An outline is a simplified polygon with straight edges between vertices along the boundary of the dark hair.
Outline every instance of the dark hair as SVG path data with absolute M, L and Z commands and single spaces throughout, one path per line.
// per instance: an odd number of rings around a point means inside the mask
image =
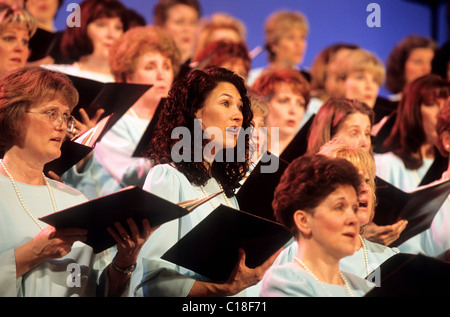
M 319 152 L 320 147 L 332 139 L 339 129 L 340 126 L 345 119 L 350 115 L 354 113 L 361 113 L 367 115 L 372 125 L 374 121 L 374 112 L 368 105 L 360 101 L 343 98 L 329 98 L 320 108 L 313 120 L 308 137 L 307 154 L 314 154 Z
M 358 195 L 361 184 L 361 178 L 356 167 L 352 163 L 345 159 L 341 158 L 333 158 L 318 154 L 313 155 L 304 155 L 292 161 L 282 175 L 280 181 L 275 190 L 272 205 L 276 219 L 295 235 L 297 231 L 293 218 L 294 213 L 298 210 L 303 210 L 309 213 L 313 214 L 316 207 L 329 195 L 339 187 L 347 185 L 352 186 Z
M 30 107 L 37 106 L 45 102 L 59 98 L 65 101 L 71 110 L 77 105 L 79 96 L 77 91 L 70 80 L 66 75 L 40 67 L 26 67 L 8 73 L 0 78 L 0 150 L 7 150 L 19 141 L 24 130 L 23 125 L 25 114 Z
M 446 104 L 440 111 L 436 127 L 437 135 L 438 133 L 438 138 L 437 147 L 440 153 L 443 157 L 449 157 L 449 154 L 445 148 L 442 142 L 443 138 L 443 133 L 446 131 L 450 133 L 450 105 L 449 100 L 448 98 Z
M 153 21 L 154 25 L 159 26 L 164 26 L 167 19 L 168 10 L 176 5 L 185 5 L 190 7 L 197 11 L 199 18 L 202 14 L 202 10 L 200 5 L 197 0 L 159 0 L 157 4 L 154 6 L 153 13 Z
M 93 44 L 87 33 L 87 28 L 90 23 L 100 18 L 112 18 L 119 17 L 123 25 L 123 31 L 126 32 L 128 28 L 128 10 L 119 0 L 86 0 L 80 3 L 80 9 L 81 27 L 67 27 L 63 34 L 61 42 L 61 50 L 64 55 L 74 61 L 78 61 L 80 57 L 91 54 L 94 48 Z
M 407 82 L 404 75 L 405 69 L 405 64 L 413 50 L 419 48 L 429 48 L 436 52 L 438 48 L 437 44 L 432 39 L 422 36 L 412 35 L 405 38 L 395 46 L 389 55 L 386 66 L 386 88 L 393 93 L 397 93 L 401 92 Z
M 227 69 L 213 66 L 202 70 L 195 70 L 174 83 L 164 104 L 155 126 L 155 132 L 148 148 L 148 155 L 156 164 L 171 163 L 188 178 L 190 182 L 197 186 L 204 185 L 210 176 L 203 162 L 199 162 L 194 159 L 195 153 L 203 153 L 203 148 L 207 141 L 203 139 L 203 144 L 199 144 L 191 136 L 190 156 L 190 161 L 173 162 L 172 154 L 172 148 L 180 139 L 172 139 L 172 133 L 175 128 L 184 127 L 188 129 L 192 136 L 194 135 L 195 115 L 197 111 L 203 107 L 206 99 L 211 92 L 220 82 L 227 82 L 233 84 L 239 92 L 243 105 L 242 109 L 243 119 L 242 128 L 245 129 L 251 126 L 253 117 L 245 84 L 242 78 Z M 239 183 L 248 171 L 249 163 L 249 136 L 244 134 L 245 142 L 245 153 L 241 153 L 235 149 L 234 155 L 244 155 L 240 159 L 236 159 L 231 162 L 227 160 L 213 163 L 211 173 L 221 184 L 229 197 L 234 194 L 234 189 L 240 187 Z
M 419 152 L 420 148 L 426 141 L 426 135 L 424 130 L 421 109 L 422 104 L 426 105 L 439 98 L 447 98 L 450 94 L 450 83 L 438 76 L 433 74 L 423 76 L 408 84 L 403 91 L 403 96 L 398 105 L 395 123 L 388 138 L 382 143 L 385 150 L 394 152 L 397 156 L 401 158 L 405 165 L 409 169 L 416 169 L 422 166 L 423 162 L 422 158 L 413 157 L 413 154 Z
M 432 65 L 432 73 L 439 75 L 443 78 L 449 80 L 448 71 L 450 63 L 450 42 L 447 42 L 441 47 L 439 49 L 436 53 L 433 60 Z

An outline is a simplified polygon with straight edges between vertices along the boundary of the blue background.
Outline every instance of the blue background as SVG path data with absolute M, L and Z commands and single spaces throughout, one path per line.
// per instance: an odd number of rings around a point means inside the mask
M 250 50 L 264 44 L 264 24 L 266 19 L 272 12 L 282 9 L 287 9 L 300 11 L 305 14 L 309 21 L 310 29 L 307 49 L 302 67 L 309 68 L 317 53 L 325 47 L 336 42 L 354 43 L 374 53 L 385 63 L 389 53 L 396 43 L 406 36 L 412 34 L 432 37 L 432 16 L 431 11 L 427 6 L 412 0 L 379 0 L 375 1 L 365 0 L 199 0 L 202 7 L 204 18 L 216 12 L 222 12 L 227 13 L 241 20 L 247 28 L 247 43 Z M 152 10 L 157 0 L 128 0 L 122 2 L 127 6 L 137 11 L 146 19 L 147 23 L 152 24 Z M 440 45 L 447 41 L 448 36 L 446 22 L 446 1 L 442 1 L 439 6 L 437 21 L 438 27 L 436 41 Z M 366 7 L 371 3 L 377 3 L 380 7 L 381 15 L 381 27 L 368 27 L 366 21 L 369 14 Z M 57 30 L 63 30 L 66 26 L 66 20 L 70 13 L 66 10 L 68 3 L 80 3 L 80 0 L 65 1 L 60 10 L 56 20 Z M 254 68 L 266 65 L 268 57 L 264 51 L 251 62 Z M 385 95 L 389 93 L 382 87 L 380 94 Z

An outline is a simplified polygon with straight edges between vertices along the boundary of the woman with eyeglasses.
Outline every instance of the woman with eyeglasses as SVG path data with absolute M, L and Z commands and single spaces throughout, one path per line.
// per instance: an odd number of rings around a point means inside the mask
M 82 243 L 86 239 L 87 231 L 79 228 L 57 229 L 40 221 L 39 217 L 85 202 L 87 198 L 80 192 L 62 183 L 46 178 L 43 173 L 44 165 L 60 156 L 62 143 L 66 133 L 74 127 L 74 119 L 69 114 L 78 101 L 78 94 L 71 82 L 65 75 L 38 67 L 30 67 L 11 72 L 0 78 L 0 150 L 5 153 L 0 162 L 0 251 L 0 296 L 56 296 L 77 296 L 120 295 L 124 293 L 132 272 L 136 265 L 137 256 L 142 246 L 154 229 L 150 227 L 148 221 L 143 221 L 143 230 L 140 232 L 136 224 L 131 218 L 127 220 L 128 230 L 126 224 L 115 223 L 115 227 L 108 230 L 117 243 L 117 252 L 112 262 L 108 250 L 94 255 L 92 248 Z

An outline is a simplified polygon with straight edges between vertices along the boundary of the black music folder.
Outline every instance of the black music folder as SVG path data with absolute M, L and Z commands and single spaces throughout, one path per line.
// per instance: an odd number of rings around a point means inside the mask
M 389 225 L 396 222 L 400 219 L 406 219 L 408 223 L 405 229 L 400 236 L 391 246 L 397 246 L 412 237 L 430 228 L 432 222 L 435 216 L 450 193 L 450 180 L 435 182 L 418 188 L 411 192 L 405 192 L 390 184 L 377 176 L 376 183 L 377 204 L 373 221 L 378 225 Z
M 226 281 L 237 263 L 240 248 L 244 249 L 246 256 L 246 265 L 250 268 L 254 268 L 262 264 L 273 254 L 285 245 L 292 237 L 291 233 L 282 225 L 221 204 L 202 221 L 192 229 L 164 254 L 161 258 L 202 275 L 214 281 Z
M 369 277 L 368 280 L 375 283 L 377 286 L 367 293 L 364 297 L 450 297 L 450 291 L 448 287 L 450 284 L 450 263 L 420 254 L 407 254 L 401 253 L 393 256 L 380 265 Z
M 145 153 L 148 145 L 151 141 L 151 139 L 155 130 L 155 127 L 166 99 L 167 98 L 161 98 L 161 99 L 154 113 L 152 118 L 145 131 L 137 145 L 134 152 L 133 151 L 132 157 L 141 157 L 145 156 Z
M 280 155 L 280 158 L 288 162 L 292 162 L 296 158 L 301 156 L 306 153 L 308 142 L 309 133 L 312 123 L 314 119 L 315 115 L 312 115 L 309 119 L 304 125 L 297 133 L 293 139 L 283 151 Z
M 126 227 L 126 219 L 132 217 L 141 230 L 141 220 L 147 218 L 152 226 L 157 226 L 188 214 L 192 210 L 181 206 L 168 201 L 156 195 L 146 191 L 136 186 L 130 186 L 111 194 L 100 197 L 72 207 L 38 218 L 42 221 L 57 228 L 80 228 L 87 229 L 88 231 L 86 244 L 90 245 L 96 254 L 115 245 L 115 241 L 106 229 L 108 227 L 114 228 L 114 222 L 119 221 Z
M 70 140 L 66 140 L 62 143 L 61 150 L 61 156 L 58 158 L 48 163 L 44 167 L 44 173 L 47 175 L 50 170 L 60 176 L 64 174 L 68 170 L 79 162 L 91 152 L 100 138 L 108 131 L 111 125 L 109 125 L 112 115 L 110 115 L 98 121 L 94 127 L 86 131 L 82 131 L 81 133 Z
M 72 114 L 77 120 L 81 121 L 81 117 L 79 113 L 79 108 L 84 108 L 86 111 L 89 117 L 91 117 L 100 109 L 104 109 L 105 111 L 99 119 L 101 119 L 109 115 L 114 114 L 109 123 L 110 126 L 114 125 L 135 103 L 146 91 L 152 87 L 152 85 L 135 84 L 111 82 L 105 83 L 89 79 L 71 75 L 67 75 L 71 80 L 79 93 L 79 101 L 76 107 L 72 110 Z
M 289 164 L 289 163 L 269 152 L 265 152 L 248 177 L 235 195 L 237 199 L 241 210 L 272 221 L 276 221 L 272 207 L 272 203 L 275 189 L 278 184 L 283 173 Z

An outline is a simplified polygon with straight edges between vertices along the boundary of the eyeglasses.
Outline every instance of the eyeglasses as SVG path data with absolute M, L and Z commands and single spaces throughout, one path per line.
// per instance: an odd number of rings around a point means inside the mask
M 60 112 L 62 111 L 56 110 L 49 110 L 42 113 L 36 112 L 27 111 L 27 113 L 29 113 L 43 115 L 49 120 L 49 122 L 53 124 L 53 125 L 60 126 L 64 120 L 67 127 L 66 131 L 70 133 L 72 132 L 75 127 L 76 123 L 76 121 L 74 117 L 65 113 Z

